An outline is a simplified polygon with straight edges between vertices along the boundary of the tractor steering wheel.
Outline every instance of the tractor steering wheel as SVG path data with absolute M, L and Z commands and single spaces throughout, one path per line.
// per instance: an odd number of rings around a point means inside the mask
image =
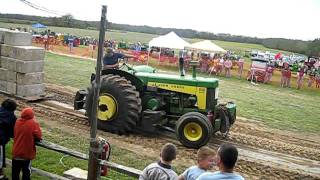
M 119 64 L 119 67 L 118 69 L 128 71 L 126 70 L 131 70 L 135 72 L 135 70 L 129 65 L 128 64 L 128 57 L 125 57 L 118 62 L 120 63 L 121 60 L 122 64 Z

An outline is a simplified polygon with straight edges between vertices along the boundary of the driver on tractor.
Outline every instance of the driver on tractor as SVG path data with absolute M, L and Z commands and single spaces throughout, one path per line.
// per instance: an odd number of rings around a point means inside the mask
M 118 69 L 119 67 L 119 59 L 130 58 L 134 58 L 134 56 L 129 55 L 121 53 L 113 52 L 115 51 L 111 48 L 107 48 L 105 56 L 103 58 L 103 66 L 104 64 L 103 68 L 106 69 Z

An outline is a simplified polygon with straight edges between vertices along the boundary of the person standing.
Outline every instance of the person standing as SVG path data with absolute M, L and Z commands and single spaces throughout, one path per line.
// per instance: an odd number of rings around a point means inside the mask
M 286 73 L 286 81 L 285 86 L 289 88 L 291 87 L 291 74 L 292 74 L 288 63 Z
M 216 163 L 219 169 L 219 171 L 213 173 L 211 172 L 207 172 L 200 175 L 197 179 L 198 180 L 219 180 L 223 179 L 234 180 L 244 180 L 244 179 L 241 175 L 234 173 L 234 168 L 238 158 L 238 152 L 236 147 L 230 144 L 222 144 L 219 148 L 217 152 L 216 161 Z
M 289 68 L 289 64 L 286 62 L 284 62 L 283 65 L 281 72 L 281 87 L 289 87 L 287 86 L 288 84 L 288 80 L 289 74 L 288 70 Z M 290 71 L 290 75 L 291 77 L 291 73 Z
M 2 102 L 0 109 L 0 180 L 4 180 L 8 179 L 4 174 L 4 169 L 6 166 L 6 160 L 5 151 L 6 145 L 13 136 L 14 128 L 15 123 L 17 118 L 16 117 L 14 113 L 16 109 L 17 105 L 15 101 L 10 99 L 7 99 Z
M 69 52 L 73 52 L 74 43 L 74 39 L 73 36 L 69 36 L 68 38 L 68 42 Z
M 224 60 L 222 56 L 219 60 L 218 66 L 217 75 L 220 75 L 224 70 Z
M 153 163 L 152 163 L 145 168 L 139 178 L 139 180 L 175 180 L 179 177 L 178 176 L 174 171 L 171 166 L 172 162 L 176 157 L 177 153 L 177 149 L 176 146 L 171 143 L 167 143 L 162 147 L 160 155 L 160 161 Z
M 298 70 L 297 75 L 297 89 L 301 89 L 303 85 L 303 79 L 305 71 L 305 69 L 306 68 L 302 67 Z
M 232 61 L 229 59 L 228 59 L 224 62 L 225 72 L 225 76 L 229 78 L 231 77 L 231 73 Z
M 314 80 L 315 82 L 315 77 L 316 71 L 315 73 L 315 68 L 311 67 L 310 72 L 309 70 L 309 74 L 308 87 L 312 87 Z
M 238 67 L 238 74 L 239 78 L 241 78 L 243 70 L 244 64 L 244 59 L 242 58 L 240 58 L 237 63 Z
M 44 49 L 47 50 L 49 49 L 49 38 L 48 34 L 45 34 L 43 37 L 44 45 Z
M 41 141 L 42 137 L 42 133 L 39 125 L 35 118 L 34 113 L 32 108 L 26 108 L 21 111 L 21 116 L 16 122 L 14 129 L 13 157 L 12 162 L 12 180 L 19 180 L 19 177 L 21 170 L 23 175 L 22 178 L 24 180 L 30 180 L 31 170 L 31 162 L 36 156 L 36 149 L 35 142 Z
M 264 83 L 266 83 L 270 82 L 272 77 L 273 71 L 273 67 L 270 65 L 269 64 L 266 70 L 266 73 L 264 81 Z

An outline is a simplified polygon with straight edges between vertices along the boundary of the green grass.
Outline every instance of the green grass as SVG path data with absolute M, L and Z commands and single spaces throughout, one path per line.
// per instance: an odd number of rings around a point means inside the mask
M 248 81 L 244 80 L 219 78 L 223 80 L 220 84 L 220 94 L 221 100 L 226 101 L 233 100 L 237 105 L 237 112 L 239 116 L 264 122 L 268 126 L 278 129 L 282 129 L 294 131 L 317 133 L 320 128 L 320 108 L 319 110 L 320 95 L 319 90 L 307 90 L 303 91 L 289 88 L 283 88 L 262 84 L 255 86 L 251 85 Z
M 90 80 L 91 73 L 95 72 L 94 66 L 95 68 L 94 62 L 89 60 L 81 60 L 74 58 L 72 58 L 65 56 L 54 55 L 50 53 L 46 53 L 45 70 L 45 75 L 46 81 L 51 83 L 74 87 L 78 88 L 85 87 L 89 84 Z
M 259 84 L 258 86 L 253 86 L 247 81 L 234 78 L 227 79 L 222 77 L 219 88 L 220 101 L 224 101 L 233 100 L 237 105 L 238 115 L 263 122 L 267 125 L 274 128 L 305 132 L 316 133 L 320 128 L 320 112 L 319 108 L 320 96 L 319 90 L 312 89 L 298 90 L 287 88 L 282 88 L 270 85 Z M 47 53 L 45 60 L 45 78 L 46 82 L 69 86 L 77 88 L 83 88 L 88 86 L 91 72 L 94 72 L 94 61 L 83 60 Z M 163 69 L 171 71 L 176 68 L 172 67 L 169 69 Z M 151 65 L 156 63 L 152 62 Z
M 245 50 L 246 51 L 256 50 L 276 52 L 281 52 L 287 54 L 291 54 L 290 52 L 277 50 L 264 47 L 263 45 L 258 44 L 242 43 L 222 41 L 214 40 L 213 42 L 225 49 L 233 51 L 239 54 L 244 55 Z M 132 32 L 120 31 L 113 30 L 111 31 L 107 31 L 106 34 L 106 39 L 114 39 L 118 41 L 125 40 L 123 41 L 132 42 L 136 42 L 141 41 L 139 42 L 147 43 L 153 38 L 159 36 L 159 35 L 143 33 Z M 98 38 L 99 34 L 100 33 L 96 30 L 82 29 L 73 28 L 59 27 L 49 26 L 48 29 L 55 32 L 64 33 L 68 34 L 67 33 L 78 36 L 88 36 Z M 0 27 L 6 28 L 15 27 L 13 28 L 18 27 L 27 28 L 31 29 L 31 25 L 25 24 L 20 24 L 8 23 L 0 22 Z M 191 43 L 197 42 L 203 40 L 201 39 L 193 39 L 183 38 L 187 41 Z

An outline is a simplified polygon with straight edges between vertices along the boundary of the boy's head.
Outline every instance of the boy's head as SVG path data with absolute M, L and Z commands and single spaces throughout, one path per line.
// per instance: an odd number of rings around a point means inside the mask
M 198 166 L 201 168 L 206 170 L 211 169 L 214 163 L 215 151 L 212 149 L 206 146 L 204 146 L 200 148 L 197 153 L 197 158 Z
M 176 158 L 177 150 L 176 146 L 171 143 L 168 143 L 164 145 L 161 150 L 160 156 L 163 162 L 164 161 L 170 163 L 172 161 Z
M 236 163 L 238 156 L 238 152 L 235 146 L 234 146 L 230 144 L 222 144 L 219 148 L 217 154 L 217 164 L 221 170 L 222 167 L 225 170 L 233 170 L 234 167 Z
M 27 120 L 34 118 L 34 112 L 32 108 L 28 107 L 26 108 L 24 108 L 21 113 L 21 118 Z
M 9 111 L 13 111 L 12 112 L 16 110 L 17 105 L 15 101 L 10 99 L 7 99 L 3 101 L 1 105 L 1 108 L 2 106 L 5 110 Z

